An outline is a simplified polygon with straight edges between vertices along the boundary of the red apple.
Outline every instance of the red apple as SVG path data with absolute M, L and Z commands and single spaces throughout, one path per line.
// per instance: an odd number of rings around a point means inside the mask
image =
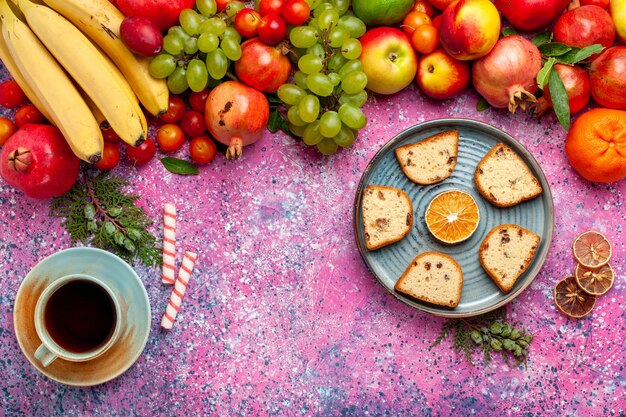
M 460 60 L 470 60 L 479 58 L 489 53 L 499 38 L 501 24 L 499 12 L 490 0 L 459 0 L 447 6 L 442 15 L 439 34 L 442 47 L 453 57 Z
M 117 5 L 124 15 L 129 16 L 141 16 L 149 19 L 157 25 L 162 32 L 173 26 L 179 24 L 179 15 L 182 10 L 188 8 L 193 8 L 195 4 L 195 0 L 117 0 Z
M 592 62 L 590 69 L 590 77 L 591 93 L 594 100 L 602 106 L 612 108 L 626 108 L 626 46 L 615 46 L 605 50 L 598 58 Z
M 436 99 L 446 99 L 455 97 L 461 94 L 469 84 L 470 80 L 470 64 L 466 61 L 462 61 L 454 59 L 441 48 L 427 55 L 423 55 L 419 63 L 417 77 L 417 81 L 420 88 L 429 96 Z
M 576 8 L 568 11 L 560 16 L 553 27 L 554 41 L 561 42 L 567 45 L 581 48 L 595 44 L 600 44 L 607 48 L 613 45 L 615 38 L 615 27 L 612 19 L 610 15 L 606 10 L 594 5 L 589 5 Z M 597 55 L 593 55 L 590 60 L 596 59 Z
M 517 29 L 527 31 L 531 31 L 545 27 L 556 19 L 561 14 L 571 0 L 493 0 L 496 7 L 503 15 L 510 24 Z
M 368 78 L 367 88 L 376 93 L 383 94 L 393 94 L 409 86 L 415 77 L 417 70 L 418 59 L 409 39 L 403 31 L 389 27 L 378 27 L 367 32 L 360 39 L 362 46 L 362 53 L 360 58 L 363 69 Z

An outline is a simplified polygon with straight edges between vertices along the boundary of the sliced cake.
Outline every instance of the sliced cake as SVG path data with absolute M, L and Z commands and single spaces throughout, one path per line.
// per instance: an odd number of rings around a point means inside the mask
M 395 285 L 395 290 L 401 293 L 419 300 L 434 304 L 453 308 L 457 306 L 461 297 L 463 281 L 463 276 L 462 271 L 459 265 L 454 259 L 447 255 L 436 252 L 426 252 L 417 256 L 408 267 Z
M 364 235 L 367 249 L 374 250 L 396 242 L 405 237 L 409 232 L 413 224 L 413 210 L 411 201 L 408 196 L 404 191 L 397 188 L 386 186 L 369 186 L 365 188 L 362 200 L 362 219 L 364 230 Z
M 512 289 L 518 279 L 524 272 L 532 261 L 540 242 L 540 236 L 520 226 L 512 224 L 504 224 L 495 227 L 489 232 L 482 242 L 479 249 L 479 259 L 483 268 L 501 290 L 506 293 Z
M 543 192 L 542 187 L 523 161 L 515 152 L 501 142 L 489 151 L 477 166 L 474 177 L 475 185 L 482 196 L 492 204 L 499 207 L 509 207 L 538 196 Z
M 429 137 L 419 142 L 408 144 L 395 149 L 395 156 L 404 174 L 412 181 L 416 183 L 425 185 L 439 182 L 449 177 L 453 172 L 455 168 L 458 154 L 458 141 L 459 135 L 458 130 L 450 130 Z

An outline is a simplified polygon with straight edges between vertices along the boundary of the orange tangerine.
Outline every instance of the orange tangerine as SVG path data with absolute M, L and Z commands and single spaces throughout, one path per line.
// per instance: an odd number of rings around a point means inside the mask
M 469 238 L 475 231 L 478 225 L 480 218 L 478 206 L 472 196 L 465 192 L 457 190 L 450 190 L 437 195 L 430 203 L 425 214 L 425 221 L 428 229 L 434 237 L 442 242 L 450 244 L 459 243 Z
M 575 277 L 569 276 L 557 283 L 554 290 L 554 301 L 558 309 L 570 317 L 576 318 L 580 318 L 589 314 L 595 305 L 596 297 L 585 293 L 577 284 Z
M 608 263 L 612 254 L 611 244 L 605 236 L 596 231 L 588 231 L 577 236 L 572 245 L 572 249 L 575 260 L 582 266 L 588 269 L 596 269 Z
M 595 270 L 592 270 L 585 268 L 579 264 L 576 266 L 575 273 L 576 282 L 586 293 L 597 296 L 605 294 L 612 286 L 614 282 L 614 272 L 611 266 L 608 263 L 603 266 Z

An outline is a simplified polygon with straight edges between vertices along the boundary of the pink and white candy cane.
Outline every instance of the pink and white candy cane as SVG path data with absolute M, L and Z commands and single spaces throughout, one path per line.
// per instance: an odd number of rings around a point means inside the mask
M 173 290 L 164 315 L 162 319 L 161 326 L 166 329 L 171 329 L 175 320 L 177 314 L 180 309 L 181 303 L 190 277 L 194 267 L 197 255 L 192 252 L 186 251 Z
M 168 284 L 174 284 L 175 280 L 175 265 L 176 251 L 175 247 L 176 239 L 176 207 L 172 204 L 167 203 L 164 207 L 163 239 L 163 253 L 162 276 L 162 282 Z

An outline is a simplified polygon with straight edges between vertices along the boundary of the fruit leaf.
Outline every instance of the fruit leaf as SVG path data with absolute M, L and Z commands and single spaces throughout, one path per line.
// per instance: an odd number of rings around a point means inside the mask
M 197 175 L 199 172 L 197 168 L 192 164 L 186 161 L 180 159 L 169 157 L 165 157 L 160 159 L 164 167 L 169 171 L 176 174 L 185 175 Z
M 517 33 L 514 28 L 510 27 L 507 27 L 502 29 L 502 36 L 505 37 L 513 35 L 516 35 Z
M 279 106 L 283 104 L 282 100 L 280 100 L 276 94 L 271 94 L 267 93 L 269 94 L 265 94 L 268 101 L 270 105 L 270 107 L 274 107 Z
M 543 55 L 549 57 L 558 57 L 567 53 L 571 51 L 573 48 L 569 46 L 559 42 L 551 42 L 540 45 L 538 48 Z
M 537 77 L 537 83 L 539 88 L 543 90 L 548 83 L 548 81 L 552 72 L 553 67 L 557 61 L 555 57 L 550 57 L 544 64 L 540 71 L 538 72 Z
M 267 128 L 272 134 L 280 130 L 287 134 L 290 134 L 289 129 L 288 123 L 278 109 L 275 109 L 270 115 L 268 121 Z
M 552 71 L 549 80 L 549 86 L 553 108 L 562 127 L 566 130 L 568 130 L 570 126 L 570 112 L 568 96 L 564 85 L 557 71 Z
M 482 112 L 488 109 L 489 109 L 490 106 L 488 102 L 482 97 L 480 97 L 477 102 L 476 106 L 476 110 L 479 112 Z
M 605 48 L 600 44 L 595 44 L 582 48 L 572 48 L 572 50 L 558 57 L 558 61 L 567 64 L 575 64 L 580 62 L 588 58 L 593 55 L 601 52 Z
M 552 39 L 552 34 L 549 32 L 542 32 L 532 37 L 531 42 L 536 46 L 538 47 L 545 44 L 550 42 Z

